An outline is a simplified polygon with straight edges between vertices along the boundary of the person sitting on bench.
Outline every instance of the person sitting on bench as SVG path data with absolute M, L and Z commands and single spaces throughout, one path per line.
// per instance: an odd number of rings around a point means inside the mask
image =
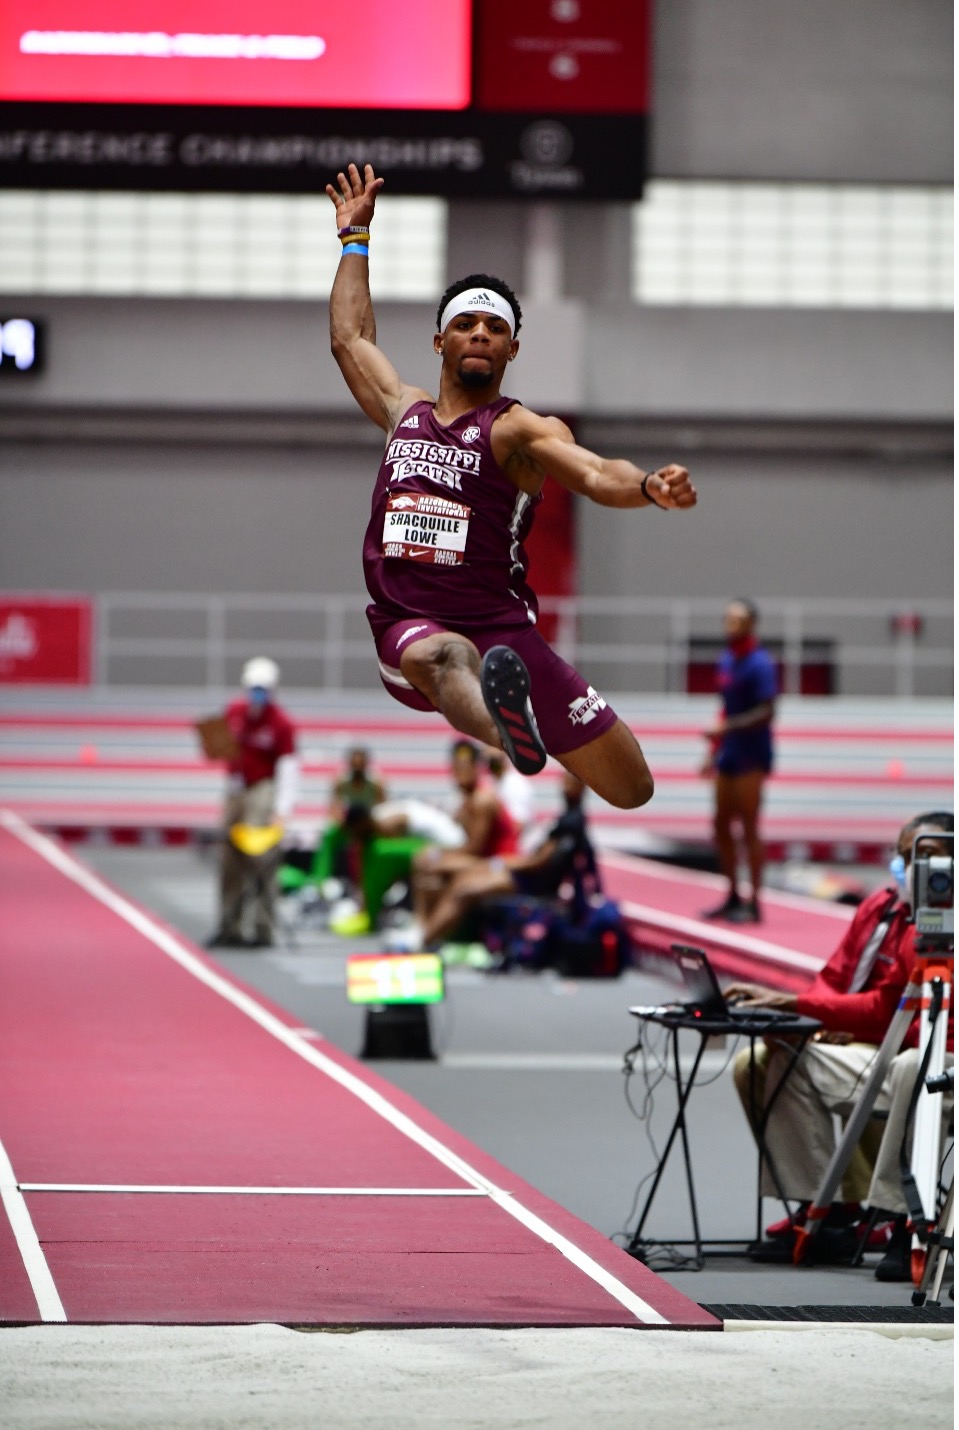
M 563 772 L 564 811 L 538 847 L 530 853 L 515 853 L 471 860 L 453 874 L 425 917 L 406 928 L 395 931 L 389 943 L 395 951 L 414 951 L 438 943 L 455 931 L 470 910 L 489 897 L 522 894 L 544 898 L 555 897 L 566 880 L 574 877 L 582 884 L 593 882 L 598 890 L 599 883 L 594 853 L 588 837 L 583 802 L 586 785 L 570 772 Z

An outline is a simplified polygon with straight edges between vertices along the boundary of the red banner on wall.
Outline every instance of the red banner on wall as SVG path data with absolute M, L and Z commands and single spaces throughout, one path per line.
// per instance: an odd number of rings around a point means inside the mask
M 88 597 L 47 597 L 31 594 L 20 596 L 13 594 L 0 594 L 0 684 L 48 684 L 89 685 L 91 677 L 92 605 Z
M 528 580 L 539 600 L 572 596 L 577 593 L 577 574 L 574 503 L 571 491 L 548 479 L 543 488 L 543 501 L 537 510 L 535 522 L 526 542 L 529 564 Z M 551 644 L 560 642 L 563 635 L 556 612 L 540 610 L 537 628 L 545 640 Z

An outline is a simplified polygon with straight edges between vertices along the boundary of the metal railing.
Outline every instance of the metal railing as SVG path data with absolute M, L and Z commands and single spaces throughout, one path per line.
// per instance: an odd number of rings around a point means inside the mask
M 135 684 L 203 686 L 218 693 L 235 684 L 240 662 L 260 650 L 293 667 L 284 673 L 285 684 L 317 689 L 374 688 L 378 683 L 365 616 L 366 598 L 356 594 L 278 594 L 107 592 L 95 597 L 95 680 L 101 688 Z M 837 681 L 834 693 L 951 696 L 953 685 L 953 604 L 945 600 L 862 600 L 760 598 L 763 639 L 782 650 L 784 694 L 801 692 L 803 668 L 813 647 L 826 651 Z M 542 629 L 562 656 L 597 673 L 608 690 L 680 693 L 687 691 L 690 660 L 711 641 L 717 641 L 726 598 L 580 597 L 541 600 Z

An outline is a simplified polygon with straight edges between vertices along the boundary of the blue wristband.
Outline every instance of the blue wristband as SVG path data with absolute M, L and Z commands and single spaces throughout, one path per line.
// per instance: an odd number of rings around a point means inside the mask
M 342 249 L 342 255 L 353 253 L 368 257 L 369 253 L 369 246 L 359 243 L 346 243 Z

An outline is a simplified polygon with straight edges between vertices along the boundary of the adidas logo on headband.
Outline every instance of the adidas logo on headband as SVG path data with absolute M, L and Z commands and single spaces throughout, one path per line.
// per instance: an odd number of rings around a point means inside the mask
M 512 308 L 505 298 L 494 292 L 476 288 L 464 291 L 451 299 L 441 315 L 439 329 L 442 333 L 454 318 L 464 313 L 482 310 L 493 313 L 507 324 L 511 337 L 514 336 L 516 323 Z

